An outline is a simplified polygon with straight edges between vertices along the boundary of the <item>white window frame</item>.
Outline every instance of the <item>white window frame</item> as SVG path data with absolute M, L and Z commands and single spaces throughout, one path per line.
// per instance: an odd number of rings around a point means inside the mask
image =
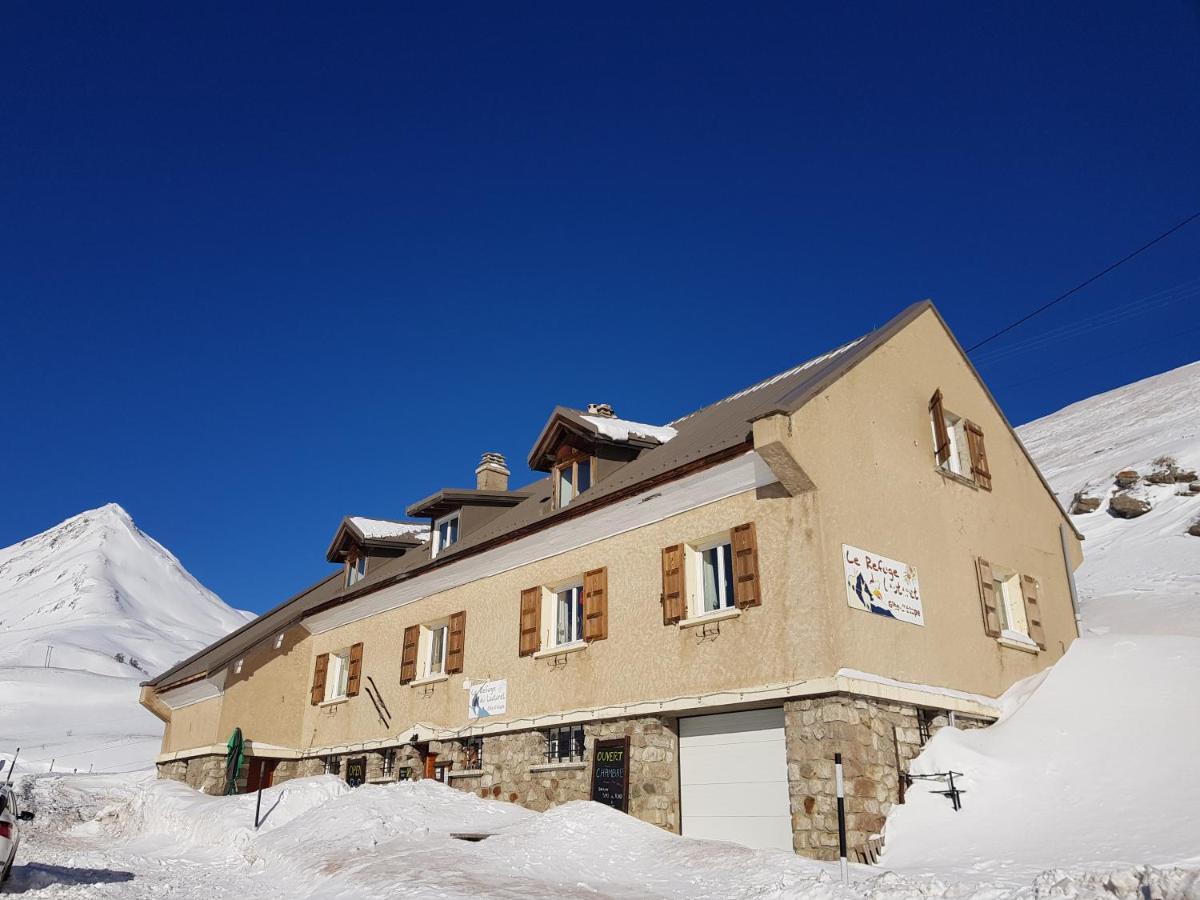
M 544 620 L 543 625 L 547 640 L 543 642 L 543 647 L 556 649 L 583 645 L 583 578 L 581 576 L 563 582 L 547 590 L 549 597 L 543 597 Z M 578 630 L 578 634 L 565 641 L 559 642 L 559 595 L 568 591 L 578 591 L 576 603 L 580 608 L 580 613 L 577 621 L 572 623 Z M 568 632 L 575 631 L 573 626 Z
M 718 597 L 719 606 L 714 610 L 706 610 L 704 594 L 704 553 L 725 545 L 730 545 L 729 563 L 732 567 L 732 533 L 727 531 L 685 546 L 685 558 L 687 585 L 688 617 L 694 619 L 709 615 L 719 615 L 736 608 L 732 568 L 729 573 L 728 596 L 724 598 Z M 725 586 L 725 580 L 718 578 L 718 594 Z M 725 564 L 724 555 L 718 556 L 720 568 L 724 568 Z
M 419 649 L 419 669 L 422 679 L 433 678 L 438 678 L 446 675 L 446 668 L 448 656 L 449 622 L 448 619 L 421 626 Z M 441 660 L 435 660 L 433 652 L 440 634 L 441 640 Z
M 432 557 L 436 557 L 440 552 L 457 543 L 461 536 L 461 526 L 460 511 L 456 511 L 434 520 L 432 528 Z M 457 521 L 453 539 L 443 543 L 442 539 L 441 528 L 443 524 L 449 525 L 452 521 Z
M 949 443 L 949 454 L 947 460 L 939 464 L 939 467 L 963 478 L 972 478 L 969 445 L 966 432 L 966 419 L 950 411 L 943 408 L 944 423 Z M 936 455 L 937 439 L 936 424 L 933 420 L 931 412 L 930 424 Z
M 1000 626 L 1000 638 L 1024 643 L 1033 642 L 1028 633 L 1028 624 L 1019 572 L 992 565 L 993 589 Z
M 363 554 L 352 560 L 347 558 L 346 565 L 346 573 L 345 586 L 350 587 L 364 579 L 367 571 L 367 556 Z
M 274 643 L 274 649 L 277 650 L 281 649 L 284 641 L 285 634 L 282 632 L 276 635 Z
M 595 480 L 595 472 L 594 457 L 587 455 L 575 457 L 554 466 L 552 470 L 554 480 L 553 489 L 557 508 L 564 508 L 584 493 L 591 489 Z M 581 466 L 586 466 L 588 471 L 588 485 L 581 490 L 577 489 L 580 480 L 579 471 Z M 566 482 L 570 489 L 570 496 L 564 496 L 563 483 L 564 473 L 567 477 Z
M 244 664 L 244 658 L 240 658 L 236 660 L 234 667 L 234 674 L 239 675 L 242 673 Z
M 346 648 L 329 654 L 329 663 L 326 680 L 325 702 L 329 702 L 346 699 L 347 697 L 350 660 L 350 649 Z

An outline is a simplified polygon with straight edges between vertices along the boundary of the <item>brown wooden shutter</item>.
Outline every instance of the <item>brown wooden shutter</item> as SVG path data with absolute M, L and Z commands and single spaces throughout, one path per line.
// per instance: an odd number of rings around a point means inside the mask
M 324 701 L 329 657 L 328 652 L 317 656 L 315 663 L 313 679 L 311 689 L 311 705 L 317 705 Z
M 682 543 L 662 549 L 662 595 L 661 600 L 664 626 L 675 624 L 686 617 L 686 582 L 684 570 L 685 562 L 685 549 Z
M 1001 629 L 993 572 L 989 562 L 981 558 L 977 558 L 976 563 L 985 631 L 989 636 L 999 637 Z
M 349 667 L 347 683 L 347 697 L 352 697 L 357 695 L 360 689 L 363 648 L 363 643 L 359 642 L 351 646 L 349 660 Z
M 971 471 L 977 485 L 982 489 L 990 491 L 992 487 L 991 477 L 986 455 L 983 432 L 974 422 L 966 421 L 965 426 L 967 434 L 971 460 Z
M 950 438 L 947 430 L 941 390 L 936 389 L 929 403 L 929 409 L 934 428 L 935 442 L 935 453 L 936 461 L 939 466 L 946 464 L 950 456 Z
M 464 610 L 451 615 L 449 621 L 448 648 L 446 670 L 447 674 L 462 673 L 464 664 L 465 634 L 466 614 Z
M 739 609 L 761 605 L 761 593 L 755 524 L 752 522 L 733 527 L 731 536 L 734 578 L 735 604 Z
M 407 626 L 403 636 L 400 680 L 402 684 L 410 682 L 415 679 L 420 630 L 420 625 Z
M 607 569 L 602 567 L 585 573 L 583 589 L 583 610 L 584 614 L 583 637 L 586 642 L 607 639 L 608 632 Z
M 520 601 L 519 638 L 519 656 L 527 656 L 536 653 L 540 648 L 540 629 L 542 588 L 534 587 L 522 591 Z
M 1042 649 L 1046 649 L 1046 644 L 1039 599 L 1039 583 L 1034 577 L 1027 575 L 1021 575 L 1020 579 L 1026 614 L 1028 630 L 1028 636 Z

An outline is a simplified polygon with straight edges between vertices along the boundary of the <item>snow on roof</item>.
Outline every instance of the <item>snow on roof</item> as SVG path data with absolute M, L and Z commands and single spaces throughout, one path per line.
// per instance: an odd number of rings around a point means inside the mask
M 380 540 L 412 535 L 423 540 L 429 540 L 429 525 L 422 523 L 397 522 L 388 520 L 379 520 L 356 516 L 348 518 L 350 522 L 361 532 L 364 538 Z
M 580 417 L 595 427 L 600 434 L 614 441 L 627 441 L 632 437 L 655 440 L 661 443 L 666 443 L 676 436 L 676 430 L 669 426 L 656 426 L 613 417 L 585 415 Z

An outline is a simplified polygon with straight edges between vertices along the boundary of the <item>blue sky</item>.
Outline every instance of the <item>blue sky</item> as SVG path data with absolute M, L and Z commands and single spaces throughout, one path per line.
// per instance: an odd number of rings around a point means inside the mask
M 327 573 L 323 552 L 342 514 L 390 516 L 441 486 L 469 485 L 482 450 L 504 451 L 522 481 L 526 453 L 553 405 L 608 401 L 624 416 L 661 423 L 866 331 L 916 299 L 933 297 L 964 344 L 972 344 L 1200 208 L 1200 5 L 1112 3 L 908 4 L 458 4 L 438 9 L 356 3 L 350 11 L 307 4 L 7 4 L 0 39 L 0 290 L 5 427 L 0 449 L 0 547 L 85 509 L 116 500 L 227 602 L 259 612 Z M 1014 423 L 1199 357 L 1200 223 L 1193 224 L 1097 284 L 986 348 L 981 369 Z

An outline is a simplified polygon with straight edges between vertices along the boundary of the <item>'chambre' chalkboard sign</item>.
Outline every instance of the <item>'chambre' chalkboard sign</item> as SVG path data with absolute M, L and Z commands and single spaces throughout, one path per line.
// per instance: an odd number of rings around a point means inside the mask
M 593 766 L 591 799 L 624 812 L 628 812 L 629 746 L 629 736 L 622 738 L 595 741 L 593 755 Z

